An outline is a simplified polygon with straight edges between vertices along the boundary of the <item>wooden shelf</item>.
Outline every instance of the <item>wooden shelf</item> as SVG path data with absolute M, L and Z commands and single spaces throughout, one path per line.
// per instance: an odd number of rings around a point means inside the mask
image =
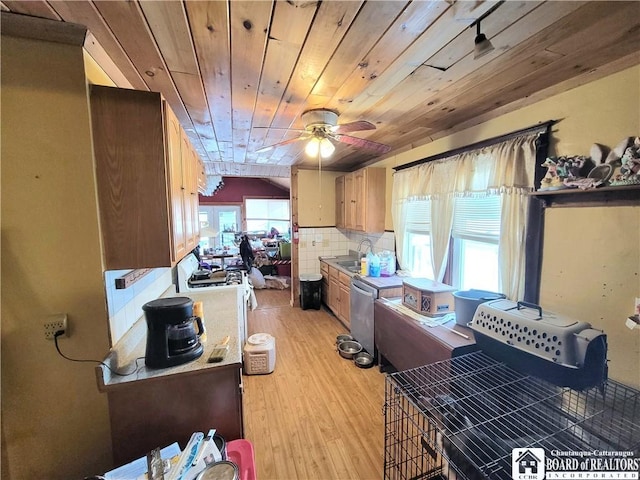
M 544 207 L 569 207 L 592 206 L 635 206 L 640 205 L 640 185 L 623 185 L 619 186 L 615 186 L 595 188 L 587 190 L 573 189 L 551 190 L 532 192 L 530 195 L 537 198 L 543 202 Z

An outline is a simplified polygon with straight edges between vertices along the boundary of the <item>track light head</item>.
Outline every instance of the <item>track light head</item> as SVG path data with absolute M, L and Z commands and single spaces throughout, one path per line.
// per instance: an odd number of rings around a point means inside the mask
M 487 38 L 485 34 L 481 33 L 480 26 L 480 21 L 478 20 L 476 24 L 477 28 L 477 32 L 474 43 L 474 59 L 477 59 L 485 55 L 494 50 L 494 47 L 491 43 Z

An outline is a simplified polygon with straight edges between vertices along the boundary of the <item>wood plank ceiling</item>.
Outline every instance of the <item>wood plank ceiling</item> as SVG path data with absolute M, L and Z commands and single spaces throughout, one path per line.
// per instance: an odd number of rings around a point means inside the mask
M 316 168 L 318 159 L 308 159 L 303 152 L 304 142 L 295 142 L 259 154 L 256 149 L 296 137 L 301 133 L 287 129 L 304 129 L 301 114 L 307 109 L 326 108 L 339 112 L 339 124 L 362 120 L 373 123 L 377 129 L 350 133 L 392 147 L 387 156 L 415 147 L 579 85 L 640 63 L 640 1 L 479 1 L 443 0 L 421 1 L 265 1 L 34 1 L 1 1 L 2 10 L 86 25 L 90 32 L 84 46 L 119 86 L 162 92 L 190 136 L 210 174 L 227 176 L 288 177 L 291 165 Z M 348 172 L 382 157 L 363 149 L 336 142 L 336 151 L 324 167 Z M 477 60 L 473 56 L 476 20 L 496 49 Z

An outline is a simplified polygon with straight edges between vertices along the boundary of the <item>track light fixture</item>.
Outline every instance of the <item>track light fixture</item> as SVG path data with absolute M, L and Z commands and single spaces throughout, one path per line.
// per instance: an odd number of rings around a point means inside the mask
M 506 1 L 504 0 L 500 0 L 494 5 L 474 22 L 470 26 L 471 29 L 475 24 L 476 28 L 476 35 L 474 43 L 474 59 L 477 59 L 494 50 L 494 47 L 488 38 L 481 31 L 480 22 L 492 13 Z
M 481 33 L 480 20 L 476 21 L 477 30 L 475 39 L 474 54 L 474 59 L 477 59 L 481 57 L 494 50 L 494 47 L 491 42 L 487 38 L 485 34 Z

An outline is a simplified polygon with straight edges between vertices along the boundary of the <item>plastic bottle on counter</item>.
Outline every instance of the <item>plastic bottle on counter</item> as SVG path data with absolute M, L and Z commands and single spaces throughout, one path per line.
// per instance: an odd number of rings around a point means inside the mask
M 369 267 L 368 260 L 367 256 L 363 256 L 360 261 L 360 275 L 363 276 L 368 276 L 369 271 Z
M 385 250 L 380 253 L 380 262 L 381 276 L 386 277 L 394 275 L 396 270 L 396 264 L 395 253 L 387 250 Z
M 369 275 L 372 277 L 380 277 L 380 257 L 376 254 L 372 254 L 372 256 L 370 260 L 369 269 Z

